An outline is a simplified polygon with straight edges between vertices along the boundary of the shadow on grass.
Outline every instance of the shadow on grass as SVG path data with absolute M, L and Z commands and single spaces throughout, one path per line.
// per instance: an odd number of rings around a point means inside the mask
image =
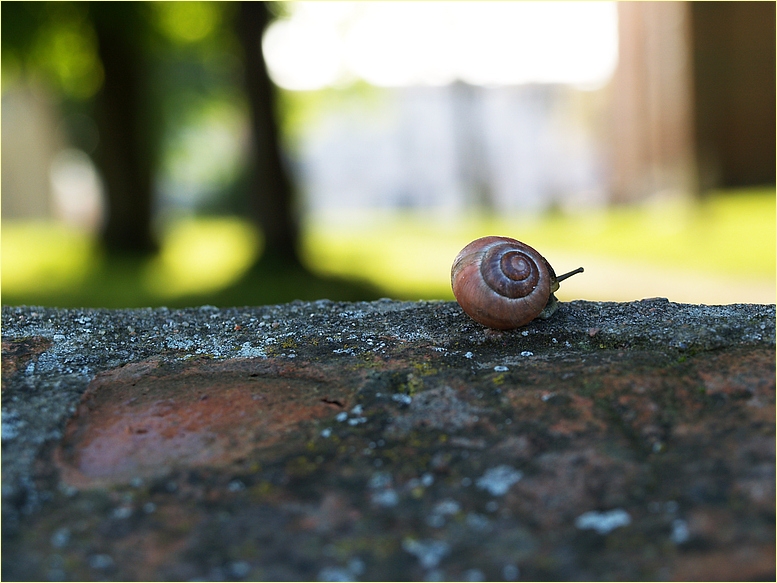
M 315 274 L 301 267 L 281 267 L 260 262 L 247 271 L 239 281 L 220 290 L 172 297 L 154 292 L 143 283 L 151 258 L 144 256 L 109 256 L 100 262 L 100 266 L 92 270 L 80 281 L 54 289 L 43 288 L 22 293 L 2 293 L 2 305 L 33 305 L 64 308 L 130 308 L 166 306 L 172 308 L 193 307 L 207 304 L 219 307 L 237 307 L 285 303 L 295 300 L 312 301 L 322 299 L 337 301 L 371 301 L 387 295 L 369 282 Z

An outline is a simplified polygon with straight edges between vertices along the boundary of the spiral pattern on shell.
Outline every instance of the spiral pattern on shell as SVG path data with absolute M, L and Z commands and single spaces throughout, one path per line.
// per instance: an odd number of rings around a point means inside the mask
M 466 246 L 457 256 L 452 267 L 451 278 L 454 295 L 464 311 L 475 320 L 488 327 L 499 329 L 509 329 L 523 326 L 538 316 L 546 305 L 554 287 L 556 276 L 551 266 L 535 249 L 515 239 L 491 236 L 479 239 Z

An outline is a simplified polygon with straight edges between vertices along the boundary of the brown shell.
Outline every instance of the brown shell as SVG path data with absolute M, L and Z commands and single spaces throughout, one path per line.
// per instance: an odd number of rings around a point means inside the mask
M 478 322 L 488 327 L 498 329 L 509 329 L 523 326 L 538 316 L 548 302 L 556 276 L 551 266 L 535 249 L 517 240 L 505 237 L 490 236 L 475 240 L 464 248 L 454 260 L 451 273 L 453 293 L 465 313 Z

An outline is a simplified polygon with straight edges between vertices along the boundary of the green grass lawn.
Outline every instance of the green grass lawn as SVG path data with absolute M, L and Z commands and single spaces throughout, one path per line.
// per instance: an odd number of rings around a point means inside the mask
M 253 263 L 261 253 L 261 237 L 251 225 L 238 218 L 208 218 L 179 221 L 169 226 L 164 234 L 159 255 L 150 258 L 108 256 L 103 253 L 92 236 L 57 223 L 5 223 L 2 230 L 2 302 L 6 305 L 38 305 L 64 307 L 103 307 L 110 308 L 160 306 L 181 307 L 209 304 L 220 306 L 259 305 L 286 302 L 295 299 L 313 300 L 323 298 L 350 300 L 381 298 L 380 290 L 365 281 L 292 269 L 281 272 L 267 272 Z
M 537 248 L 561 272 L 582 265 L 593 265 L 586 273 L 564 283 L 562 290 L 593 300 L 618 300 L 642 293 L 635 281 L 627 293 L 617 289 L 633 271 L 698 284 L 698 299 L 692 293 L 690 301 L 715 303 L 714 288 L 735 281 L 749 289 L 759 286 L 765 291 L 740 301 L 772 301 L 775 275 L 775 190 L 754 190 L 736 193 L 717 193 L 693 204 L 662 202 L 648 205 L 541 216 L 515 216 L 447 218 L 424 213 L 342 213 L 336 216 L 309 217 L 304 230 L 303 253 L 311 274 L 293 270 L 279 275 L 249 268 L 261 254 L 261 235 L 239 218 L 204 218 L 175 222 L 163 233 L 161 253 L 150 260 L 106 258 L 89 235 L 56 223 L 2 223 L 2 303 L 11 305 L 26 304 L 57 306 L 110 307 L 213 305 L 252 305 L 324 298 L 336 300 L 374 299 L 383 296 L 407 299 L 451 299 L 449 276 L 452 259 L 465 244 L 481 235 L 498 234 L 517 238 Z M 576 290 L 571 281 L 578 279 L 588 286 Z
M 412 298 L 452 298 L 449 279 L 451 261 L 461 248 L 475 238 L 487 235 L 509 235 L 533 246 L 545 256 L 559 273 L 593 262 L 632 267 L 652 272 L 668 272 L 672 279 L 701 279 L 700 286 L 735 280 L 773 287 L 775 277 L 775 191 L 753 190 L 736 193 L 717 193 L 698 203 L 659 202 L 643 206 L 592 210 L 570 214 L 557 213 L 539 217 L 515 215 L 495 217 L 475 216 L 454 220 L 416 214 L 398 215 L 366 214 L 344 218 L 332 217 L 311 223 L 308 230 L 307 247 L 311 263 L 327 273 L 359 273 L 396 296 Z M 628 283 L 604 281 L 586 298 L 604 300 L 625 298 L 607 286 Z M 561 290 L 584 278 L 587 274 L 569 280 Z M 698 302 L 712 296 L 700 289 Z M 564 258 L 568 263 L 556 263 L 555 257 Z

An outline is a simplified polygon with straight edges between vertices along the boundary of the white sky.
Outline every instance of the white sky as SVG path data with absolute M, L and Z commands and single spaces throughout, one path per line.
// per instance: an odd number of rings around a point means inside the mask
M 292 12 L 289 18 L 274 22 L 265 33 L 263 47 L 271 77 L 281 87 L 292 90 L 309 90 L 344 84 L 359 78 L 377 86 L 442 85 L 458 79 L 477 85 L 511 85 L 529 83 L 563 83 L 592 88 L 604 84 L 614 72 L 618 54 L 617 16 L 615 2 L 458 2 L 397 2 L 393 1 L 341 2 L 289 2 Z

